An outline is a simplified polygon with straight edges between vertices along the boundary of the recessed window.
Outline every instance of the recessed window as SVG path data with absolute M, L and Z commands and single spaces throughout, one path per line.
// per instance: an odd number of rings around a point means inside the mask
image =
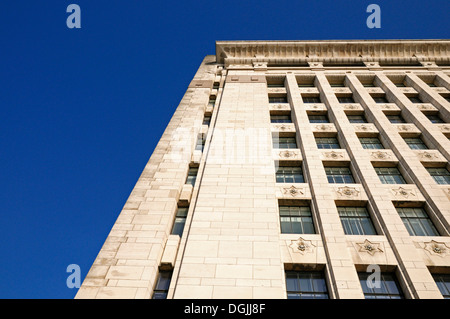
M 404 138 L 405 141 L 411 149 L 416 149 L 414 150 L 423 149 L 428 149 L 428 148 L 421 138 L 417 137 L 413 138 Z
M 436 182 L 436 183 L 444 185 L 446 184 L 450 184 L 450 173 L 447 169 L 442 167 L 438 168 L 432 167 L 426 167 L 426 168 L 429 173 L 433 178 Z
M 206 140 L 206 135 L 204 134 L 200 134 L 197 139 L 195 150 L 198 150 L 203 151 L 204 149 L 205 144 Z
M 389 273 L 384 272 L 380 273 L 380 277 L 378 282 L 369 277 L 372 273 L 364 272 L 359 272 L 358 274 L 361 286 L 362 287 L 365 299 L 404 299 L 401 288 L 396 278 L 395 274 Z
M 276 148 L 284 148 L 291 149 L 298 148 L 295 137 L 273 137 L 273 147 Z
M 198 168 L 196 167 L 190 167 L 188 171 L 188 175 L 187 177 L 186 184 L 192 184 L 190 185 L 194 186 L 198 172 Z
M 389 103 L 389 101 L 385 98 L 387 97 L 382 96 L 380 97 L 373 97 L 373 98 L 376 103 Z
M 321 103 L 321 100 L 319 96 L 313 96 L 305 97 L 307 96 L 302 96 L 302 99 L 304 103 Z
M 450 102 L 450 96 L 446 95 L 440 95 L 448 102 Z
M 406 85 L 402 82 L 396 82 L 398 83 L 393 83 L 398 87 L 406 87 Z
M 381 142 L 377 137 L 360 137 L 359 139 L 364 149 L 384 149 L 384 147 Z
M 288 103 L 287 97 L 285 96 L 281 97 L 269 97 L 269 103 Z
M 445 299 L 450 299 L 450 274 L 432 274 L 433 278 L 435 281 L 440 291 L 444 298 Z
M 367 123 L 367 121 L 364 116 L 365 115 L 359 114 L 361 115 L 347 115 L 347 117 L 350 123 Z
M 308 115 L 309 121 L 311 123 L 329 123 L 328 117 L 325 115 Z
M 340 149 L 340 145 L 337 138 L 335 137 L 316 137 L 315 139 L 318 149 Z
M 340 218 L 346 235 L 375 235 L 377 234 L 371 219 L 369 213 L 365 207 L 337 207 Z
M 154 290 L 153 294 L 152 299 L 166 299 L 167 297 L 168 292 L 172 275 L 172 271 L 160 271 L 158 276 L 157 283 Z
M 300 88 L 306 88 L 315 87 L 314 83 L 299 83 L 298 86 Z
M 337 98 L 340 104 L 341 103 L 355 103 L 354 99 L 352 98 L 354 97 L 349 96 L 347 97 L 337 97 Z
M 363 83 L 361 84 L 365 87 L 376 87 L 374 83 L 372 82 L 368 83 Z
M 336 82 L 334 83 L 330 83 L 330 86 L 333 87 L 345 87 L 345 86 L 344 82 Z
M 411 102 L 414 103 L 423 103 L 423 101 L 417 96 L 411 96 L 409 97 L 408 97 Z
M 311 211 L 309 206 L 279 206 L 281 233 L 306 234 L 315 234 L 315 231 Z
M 188 207 L 178 207 L 171 233 L 171 234 L 178 235 L 181 237 L 183 232 L 187 216 L 188 211 Z
M 436 84 L 433 82 L 430 82 L 426 83 L 429 87 L 436 87 Z
M 303 169 L 299 166 L 280 166 L 277 168 L 276 175 L 276 182 L 279 183 L 305 183 L 304 178 L 302 170 Z
M 323 272 L 290 271 L 285 272 L 286 279 L 287 299 L 329 299 L 327 287 L 325 279 Z
M 209 126 L 211 120 L 211 116 L 209 115 L 205 115 L 203 119 L 202 125 L 207 125 Z
M 220 83 L 218 82 L 214 82 L 213 85 L 213 89 L 218 89 L 220 85 Z
M 401 115 L 397 114 L 399 115 L 386 115 L 386 116 L 390 122 L 395 124 L 398 123 L 405 123 L 405 121 L 401 116 Z
M 291 115 L 285 114 L 287 115 L 271 115 L 270 118 L 271 119 L 271 123 L 292 123 Z
M 425 114 L 428 119 L 433 123 L 446 123 L 438 116 L 440 115 L 434 114 Z
M 404 224 L 408 231 L 411 236 L 439 236 L 439 232 L 437 230 L 426 212 L 423 208 L 417 208 L 403 207 L 405 208 L 396 207 L 397 210 Z
M 384 184 L 406 184 L 406 182 L 400 172 L 396 167 L 375 167 L 375 170 L 380 179 L 380 181 Z
M 216 102 L 216 101 L 215 97 L 210 97 L 209 101 L 208 106 L 214 107 Z
M 285 86 L 284 87 L 284 82 L 275 82 L 271 83 L 267 83 L 267 87 L 270 88 L 284 88 Z
M 346 167 L 325 167 L 325 170 L 328 180 L 329 183 L 354 183 L 354 181 L 350 168 Z

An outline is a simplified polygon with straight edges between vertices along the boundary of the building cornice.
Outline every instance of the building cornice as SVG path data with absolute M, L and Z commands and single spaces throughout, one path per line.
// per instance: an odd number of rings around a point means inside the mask
M 334 63 L 377 62 L 397 64 L 402 63 L 433 62 L 442 63 L 450 62 L 450 40 L 444 39 L 437 40 L 333 40 L 311 41 L 216 41 L 216 56 L 217 62 L 225 65 L 236 64 L 251 64 L 255 62 L 263 62 L 271 64 L 298 64 L 311 62 Z

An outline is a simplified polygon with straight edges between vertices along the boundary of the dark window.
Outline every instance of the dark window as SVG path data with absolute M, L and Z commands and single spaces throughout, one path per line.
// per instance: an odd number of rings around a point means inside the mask
M 321 103 L 321 100 L 319 96 L 315 97 L 302 97 L 304 103 Z
M 411 102 L 414 103 L 423 103 L 421 99 L 418 97 L 408 97 Z
M 208 105 L 214 107 L 215 105 L 216 99 L 214 99 L 210 98 L 209 101 Z
M 405 123 L 405 120 L 400 116 L 402 115 L 386 115 L 386 116 L 392 124 L 393 123 Z
M 398 87 L 406 87 L 406 85 L 402 82 L 396 82 L 398 83 L 393 83 Z
M 428 148 L 422 140 L 421 138 L 417 137 L 415 138 L 404 138 L 405 141 L 411 149 L 428 149 Z
M 203 151 L 205 144 L 206 140 L 206 136 L 203 134 L 202 134 L 198 136 L 195 150 L 198 150 Z
M 330 83 L 330 86 L 333 87 L 345 87 L 344 83 L 342 82 L 338 83 Z
M 152 299 L 166 299 L 172 275 L 172 271 L 160 271 L 158 276 L 157 283 L 155 287 Z
M 311 123 L 329 123 L 328 117 L 325 115 L 308 115 L 309 121 Z
M 375 167 L 375 170 L 379 177 L 381 182 L 384 184 L 406 184 L 406 182 L 400 172 L 396 167 Z
M 220 83 L 218 82 L 214 82 L 213 85 L 213 89 L 218 89 L 220 85 Z
M 380 140 L 376 137 L 360 137 L 359 139 L 364 149 L 384 149 L 384 148 Z
M 172 234 L 179 235 L 181 238 L 185 224 L 187 216 L 188 211 L 188 207 L 178 207 L 171 233 Z
M 450 96 L 442 96 L 446 101 L 450 102 Z
M 430 82 L 426 84 L 430 87 L 436 87 L 435 83 L 431 82 Z
M 298 148 L 297 146 L 296 139 L 295 137 L 273 137 L 273 147 L 276 148 L 285 148 L 289 149 Z
M 450 184 L 450 172 L 445 168 L 438 168 L 426 167 L 427 170 L 436 182 L 436 183 L 445 185 L 446 184 Z
M 339 149 L 340 147 L 338 140 L 336 137 L 316 137 L 315 140 L 319 149 Z
M 423 208 L 406 208 L 396 208 L 404 224 L 408 231 L 411 236 L 439 236 L 439 232 L 437 230 L 426 212 Z
M 328 180 L 329 183 L 354 183 L 354 181 L 350 168 L 346 167 L 325 167 L 325 170 Z
M 267 87 L 272 88 L 282 88 L 284 87 L 284 83 L 269 83 L 268 82 Z
M 389 103 L 389 101 L 384 97 L 373 97 L 374 101 L 377 103 Z
M 438 116 L 440 115 L 434 114 L 426 114 L 426 117 L 433 123 L 444 123 L 444 121 Z
M 380 281 L 376 281 L 369 277 L 372 273 L 362 272 L 358 273 L 358 274 L 361 285 L 364 295 L 366 299 L 402 299 L 404 298 L 399 284 L 394 274 L 392 273 L 386 273 L 384 272 L 380 273 Z
M 190 185 L 194 186 L 196 179 L 198 171 L 198 168 L 194 167 L 190 167 L 188 171 L 188 175 L 187 177 L 186 184 L 192 184 Z
M 347 115 L 348 119 L 350 123 L 367 123 L 367 121 L 363 115 Z
M 434 274 L 432 275 L 442 295 L 443 295 L 444 299 L 450 299 L 450 274 Z
M 315 234 L 314 224 L 313 223 L 311 211 L 309 206 L 280 206 L 279 209 L 280 219 L 281 233 L 307 234 Z
M 310 87 L 315 87 L 314 84 L 315 83 L 299 83 L 298 86 L 299 88 Z
M 291 116 L 289 115 L 270 115 L 271 123 L 292 123 Z
M 376 87 L 374 83 L 363 83 L 361 84 L 365 87 Z
M 303 169 L 299 166 L 281 166 L 277 168 L 276 177 L 276 182 L 279 183 L 304 183 L 304 178 L 302 170 Z
M 211 116 L 207 115 L 205 115 L 203 119 L 203 121 L 202 125 L 207 125 L 209 126 L 211 120 Z
M 287 97 L 269 97 L 269 103 L 288 103 Z
M 355 103 L 354 99 L 352 99 L 354 98 L 350 96 L 348 97 L 337 97 L 337 98 L 340 104 L 341 103 Z
M 328 292 L 326 283 L 323 272 L 290 271 L 286 271 L 286 279 L 287 299 L 329 299 Z
M 339 214 L 344 230 L 345 234 L 350 235 L 376 235 L 375 229 L 369 214 L 365 207 L 338 207 Z

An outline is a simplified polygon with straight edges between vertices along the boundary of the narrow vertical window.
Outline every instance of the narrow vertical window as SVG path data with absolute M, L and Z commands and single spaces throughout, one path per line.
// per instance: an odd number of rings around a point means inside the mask
M 174 222 L 172 229 L 171 234 L 178 235 L 181 237 L 183 232 L 186 221 L 188 211 L 188 207 L 178 207 Z
M 160 271 L 158 277 L 156 285 L 153 294 L 152 299 L 167 299 L 167 296 L 169 288 L 172 275 L 172 271 Z
M 198 168 L 194 167 L 190 167 L 188 171 L 188 175 L 187 177 L 186 184 L 192 184 L 190 185 L 194 186 L 196 179 L 198 171 Z

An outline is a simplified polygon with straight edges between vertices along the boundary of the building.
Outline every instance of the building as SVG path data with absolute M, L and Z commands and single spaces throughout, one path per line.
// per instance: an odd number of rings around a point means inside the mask
M 450 172 L 450 40 L 390 40 L 368 41 L 216 41 L 216 54 L 205 57 L 146 166 L 77 294 L 76 298 L 288 298 L 305 297 L 328 298 L 450 298 Z M 370 288 L 369 281 L 381 286 Z

